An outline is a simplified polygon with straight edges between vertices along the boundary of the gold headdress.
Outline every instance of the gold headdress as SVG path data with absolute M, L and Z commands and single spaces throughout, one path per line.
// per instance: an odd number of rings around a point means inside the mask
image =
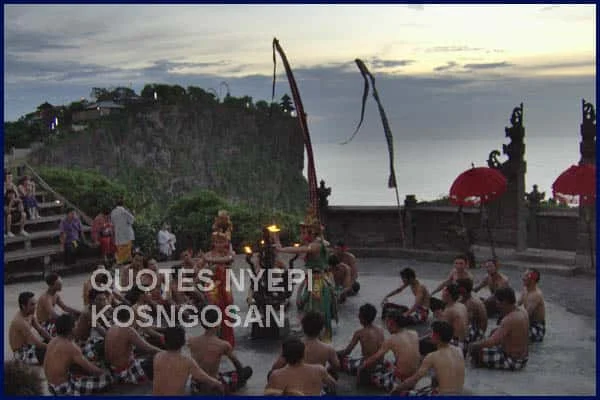
M 229 215 L 226 210 L 220 210 L 215 218 L 212 228 L 214 233 L 219 233 L 224 234 L 227 239 L 231 241 L 231 237 L 233 226 Z
M 321 235 L 323 228 L 318 218 L 315 210 L 311 207 L 309 207 L 306 215 L 304 221 L 300 223 L 300 226 L 308 228 L 310 232 L 317 236 Z

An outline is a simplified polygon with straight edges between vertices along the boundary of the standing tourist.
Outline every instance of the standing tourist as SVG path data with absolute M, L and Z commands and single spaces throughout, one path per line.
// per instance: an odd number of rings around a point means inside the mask
M 119 266 L 130 261 L 132 248 L 135 237 L 133 226 L 135 219 L 132 213 L 124 207 L 124 201 L 121 197 L 117 202 L 116 206 L 111 213 L 110 217 L 114 227 L 114 237 L 116 248 L 117 248 L 116 261 Z

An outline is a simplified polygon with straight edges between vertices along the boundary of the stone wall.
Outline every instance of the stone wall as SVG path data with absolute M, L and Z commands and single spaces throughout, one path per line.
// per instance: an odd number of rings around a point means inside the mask
M 390 207 L 329 206 L 326 211 L 327 227 L 327 237 L 342 240 L 349 246 L 355 248 L 386 248 L 401 247 L 399 215 L 397 207 Z M 418 205 L 410 210 L 412 226 L 405 226 L 408 248 L 438 250 L 452 250 L 461 251 L 462 239 L 458 231 L 460 224 L 457 207 L 447 206 L 430 206 Z M 528 247 L 569 251 L 575 251 L 578 244 L 578 209 L 558 209 L 556 210 L 545 210 L 537 212 L 537 238 L 532 234 L 528 234 Z M 481 224 L 480 210 L 476 208 L 466 208 L 463 212 L 464 225 L 474 234 L 474 244 L 489 246 L 489 237 L 487 231 Z M 497 247 L 515 248 L 517 239 L 512 237 L 500 227 L 490 225 L 493 240 Z M 402 208 L 403 221 L 407 221 L 405 208 Z

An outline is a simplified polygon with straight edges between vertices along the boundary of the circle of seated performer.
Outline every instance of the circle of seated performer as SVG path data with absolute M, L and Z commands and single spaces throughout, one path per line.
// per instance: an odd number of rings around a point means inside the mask
M 381 359 L 368 369 L 362 368 L 363 376 L 359 377 L 357 375 L 358 371 L 364 360 L 374 355 L 381 347 L 385 339 L 384 332 L 381 328 L 373 324 L 377 314 L 377 310 L 374 305 L 367 303 L 359 307 L 358 318 L 362 327 L 354 332 L 351 341 L 344 350 L 337 352 L 340 362 L 341 370 L 353 376 L 357 376 L 359 385 L 367 384 L 371 384 L 371 373 L 380 368 L 384 367 Z M 357 357 L 349 356 L 358 343 L 360 345 L 361 351 L 361 355 Z
M 333 346 L 320 340 L 319 336 L 323 331 L 325 324 L 324 316 L 319 312 L 315 311 L 309 311 L 302 318 L 301 323 L 304 335 L 302 340 L 305 346 L 305 354 L 304 363 L 309 364 L 317 364 L 326 367 L 328 372 L 333 378 L 337 380 L 340 367 L 340 361 L 336 352 Z M 285 359 L 281 356 L 273 363 L 269 376 L 274 370 L 282 368 L 286 365 Z M 327 394 L 332 394 L 335 388 L 325 387 L 322 390 Z
M 469 279 L 459 279 L 457 282 L 461 296 L 460 300 L 467 308 L 469 320 L 469 328 L 466 340 L 467 343 L 472 343 L 484 338 L 488 323 L 488 317 L 485 305 L 481 299 L 472 296 L 473 281 Z
M 134 311 L 127 306 L 120 306 L 115 309 L 116 319 L 115 323 L 107 330 L 105 338 L 105 347 L 104 351 L 107 364 L 117 382 L 137 384 L 146 382 L 152 379 L 153 372 L 152 367 L 152 361 L 147 358 L 136 358 L 134 354 L 134 350 L 144 352 L 153 355 L 162 350 L 145 341 L 131 325 L 135 315 Z
M 41 326 L 53 337 L 56 336 L 55 322 L 59 314 L 56 313 L 55 306 L 58 305 L 65 313 L 73 314 L 76 318 L 81 312 L 65 304 L 59 294 L 62 290 L 62 280 L 59 275 L 55 273 L 50 273 L 45 279 L 48 288 L 39 298 L 36 310 L 36 317 Z
M 18 301 L 19 309 L 10 323 L 8 335 L 9 337 L 9 344 L 13 353 L 14 359 L 25 363 L 29 365 L 39 365 L 43 363 L 47 345 L 38 337 L 32 332 L 32 326 L 45 341 L 49 342 L 51 338 L 50 334 L 38 323 L 34 315 L 36 307 L 35 295 L 31 292 L 21 292 L 18 297 Z
M 348 296 L 353 296 L 357 294 L 360 290 L 360 284 L 358 281 L 358 276 L 357 261 L 356 256 L 349 252 L 347 247 L 343 241 L 338 241 L 336 245 L 333 250 L 333 255 L 335 255 L 341 263 L 343 263 L 349 266 L 351 271 L 352 291 L 348 292 Z
M 104 390 L 113 382 L 110 372 L 95 365 L 85 358 L 80 348 L 73 340 L 73 331 L 75 324 L 75 319 L 69 314 L 63 314 L 57 318 L 56 323 L 57 336 L 51 340 L 47 347 L 43 368 L 47 380 L 49 392 L 54 395 L 87 395 Z
M 473 288 L 473 292 L 478 293 L 482 288 L 487 287 L 490 292 L 490 297 L 483 299 L 486 307 L 488 316 L 493 318 L 498 316 L 498 311 L 496 301 L 494 294 L 496 290 L 502 287 L 510 287 L 509 279 L 498 271 L 500 267 L 496 259 L 488 259 L 484 264 L 487 270 L 487 275 L 482 282 Z
M 340 261 L 335 255 L 331 255 L 328 259 L 329 272 L 331 273 L 335 286 L 336 295 L 339 303 L 344 303 L 347 297 L 354 294 L 351 269 L 348 265 Z
M 160 352 L 154 356 L 153 365 L 153 395 L 166 396 L 184 395 L 188 378 L 191 376 L 193 382 L 199 382 L 221 393 L 225 392 L 223 384 L 213 377 L 207 374 L 193 359 L 186 355 L 182 354 L 181 350 L 184 346 L 186 341 L 186 334 L 184 328 L 179 326 L 165 328 L 165 346 L 166 350 Z
M 435 290 L 430 293 L 432 297 L 443 289 L 449 284 L 459 279 L 473 279 L 472 274 L 468 271 L 469 265 L 468 257 L 462 254 L 455 257 L 454 261 L 454 265 L 447 279 L 441 283 Z
M 458 348 L 449 343 L 455 335 L 452 326 L 445 321 L 436 321 L 432 323 L 432 341 L 437 347 L 436 351 L 428 354 L 424 359 L 416 373 L 407 378 L 406 380 L 393 388 L 392 394 L 415 395 L 419 396 L 440 394 L 438 395 L 459 395 L 463 393 L 465 374 L 465 363 L 463 355 Z M 425 387 L 418 390 L 413 389 L 420 380 L 427 375 L 430 371 L 434 373 L 431 379 L 431 386 Z
M 383 343 L 376 353 L 364 360 L 357 373 L 359 380 L 362 375 L 362 369 L 369 370 L 375 365 L 383 363 L 383 368 L 377 368 L 370 375 L 371 379 L 371 383 L 377 387 L 388 391 L 392 390 L 395 384 L 399 384 L 416 372 L 421 358 L 419 351 L 419 339 L 415 330 L 405 328 L 410 326 L 412 322 L 410 318 L 404 316 L 397 312 L 391 312 L 386 317 L 386 326 L 391 335 Z M 387 362 L 383 359 L 390 350 L 393 354 L 395 359 L 394 363 Z
M 538 270 L 534 268 L 529 268 L 524 274 L 522 279 L 524 285 L 518 305 L 522 305 L 528 313 L 529 319 L 529 340 L 532 342 L 542 342 L 546 333 L 545 312 L 545 303 L 542 291 L 539 289 L 538 285 L 540 278 L 540 274 Z
M 334 388 L 336 384 L 335 379 L 328 373 L 326 368 L 322 365 L 316 364 L 308 364 L 304 362 L 305 354 L 305 345 L 299 338 L 289 338 L 282 344 L 282 356 L 286 363 L 284 367 L 273 371 L 269 377 L 264 393 L 266 395 L 293 396 L 318 396 L 326 394 L 322 391 L 323 386 Z
M 38 369 L 33 368 L 22 361 L 16 360 L 4 361 L 4 396 L 41 396 L 44 394 L 43 389 L 43 380 L 39 373 Z
M 529 319 L 526 311 L 516 306 L 516 298 L 513 288 L 505 287 L 497 290 L 495 294 L 502 319 L 498 328 L 493 331 L 490 337 L 474 343 L 469 346 L 469 351 L 473 364 L 477 367 L 485 367 L 493 369 L 520 370 L 526 366 L 528 359 L 529 327 Z
M 188 344 L 192 358 L 211 378 L 216 380 L 222 384 L 226 393 L 232 393 L 237 391 L 244 386 L 253 374 L 252 368 L 248 366 L 244 367 L 239 360 L 233 351 L 233 347 L 227 340 L 221 339 L 218 335 L 219 327 L 218 323 L 220 318 L 219 312 L 215 308 L 210 308 L 201 313 L 201 323 L 205 330 L 203 334 L 199 336 L 190 338 Z M 204 381 L 197 381 L 193 378 L 191 384 L 192 393 L 201 393 L 210 392 L 211 387 L 206 385 Z M 222 356 L 226 357 L 234 364 L 235 370 L 224 372 L 219 372 Z
M 382 303 L 382 318 L 384 318 L 389 310 L 397 310 L 407 317 L 410 318 L 413 324 L 421 324 L 427 322 L 429 315 L 430 301 L 431 297 L 427 289 L 416 277 L 415 271 L 411 268 L 404 268 L 400 273 L 403 284 L 402 286 L 386 295 Z M 409 286 L 415 298 L 413 306 L 409 308 L 405 306 L 388 302 L 389 298 L 400 293 Z
M 457 283 L 449 283 L 442 292 L 442 299 L 446 304 L 443 310 L 436 310 L 435 315 L 436 319 L 448 322 L 453 327 L 454 336 L 449 343 L 460 348 L 465 356 L 467 349 L 467 345 L 466 341 L 469 328 L 469 319 L 467 307 L 458 301 L 460 297 L 460 291 Z M 436 346 L 431 341 L 430 336 L 422 340 L 420 344 L 421 353 L 426 354 L 435 350 Z

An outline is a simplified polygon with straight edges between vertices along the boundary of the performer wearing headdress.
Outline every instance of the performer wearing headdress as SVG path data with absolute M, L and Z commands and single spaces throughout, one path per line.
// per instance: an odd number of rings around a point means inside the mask
M 215 219 L 212 228 L 213 232 L 220 232 L 226 234 L 227 238 L 230 243 L 230 250 L 233 250 L 231 244 L 233 225 L 230 218 L 229 213 L 225 210 L 220 210 L 217 217 Z
M 222 222 L 230 219 L 226 212 L 220 211 L 213 227 L 219 229 L 212 234 L 212 249 L 203 256 L 204 261 L 213 272 L 213 290 L 207 292 L 207 296 L 210 302 L 220 308 L 222 316 L 222 320 L 219 335 L 220 338 L 230 343 L 232 347 L 235 347 L 235 339 L 233 327 L 229 326 L 224 322 L 228 321 L 233 324 L 235 321 L 225 313 L 227 307 L 234 304 L 233 298 L 231 290 L 226 288 L 226 279 L 227 271 L 233 262 L 235 253 L 231 249 L 230 239 L 231 235 L 231 222 L 229 221 L 229 229 L 223 231 L 223 226 Z
M 322 340 L 331 342 L 332 336 L 332 319 L 338 320 L 337 309 L 337 301 L 335 293 L 335 287 L 333 283 L 326 272 L 328 266 L 327 261 L 328 255 L 327 248 L 329 244 L 322 236 L 323 228 L 316 216 L 314 210 L 310 209 L 306 217 L 304 222 L 300 224 L 300 228 L 303 245 L 296 247 L 276 247 L 276 250 L 283 253 L 296 254 L 305 254 L 305 265 L 307 269 L 312 271 L 312 288 L 308 288 L 307 279 L 299 288 L 297 301 L 298 309 L 305 312 L 312 311 L 317 311 L 323 314 L 325 321 L 325 327 Z

